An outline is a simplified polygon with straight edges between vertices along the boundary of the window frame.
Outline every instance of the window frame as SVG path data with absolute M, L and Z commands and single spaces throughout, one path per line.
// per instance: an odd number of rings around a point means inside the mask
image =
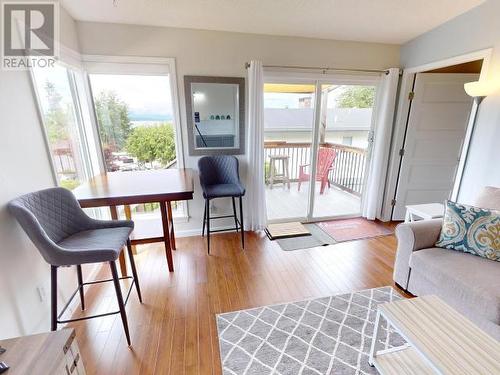
M 179 98 L 175 59 L 173 58 L 141 57 L 119 56 L 87 55 L 82 55 L 82 62 L 85 70 L 87 90 L 88 94 L 87 99 L 89 102 L 95 129 L 98 130 L 97 116 L 95 112 L 95 108 L 89 74 L 114 74 L 118 75 L 122 74 L 137 75 L 168 75 L 170 83 L 170 92 L 172 100 L 172 106 L 174 118 L 174 122 L 176 149 L 176 158 L 179 168 L 184 168 L 185 164 L 183 148 L 182 131 L 180 115 Z M 102 145 L 99 138 L 99 146 L 103 165 L 104 167 L 104 159 L 102 151 Z M 106 173 L 105 167 L 103 172 Z
M 90 78 L 90 74 L 129 75 L 144 75 L 155 76 L 168 75 L 170 85 L 170 93 L 172 100 L 176 149 L 176 159 L 178 168 L 185 168 L 184 148 L 180 112 L 180 103 L 177 79 L 176 66 L 176 58 L 142 57 L 128 56 L 94 55 L 82 55 L 82 64 L 84 69 L 86 94 L 93 128 L 96 133 L 96 141 L 98 144 L 98 151 L 102 172 L 100 173 L 107 173 L 105 165 L 105 160 L 99 133 L 99 128 Z M 181 201 L 180 203 L 183 212 L 182 216 L 175 217 L 175 221 L 179 223 L 189 222 L 189 206 L 186 201 Z
M 78 90 L 77 78 L 83 74 L 80 65 L 76 63 L 78 60 L 72 57 L 67 59 L 73 63 L 68 63 L 63 60 L 58 61 L 57 65 L 65 69 L 68 81 L 75 118 L 75 125 L 77 129 L 81 148 L 77 151 L 81 154 L 83 169 L 82 173 L 87 180 L 99 172 L 99 168 L 96 170 L 97 165 L 92 162 L 90 144 L 94 143 L 89 138 L 85 130 L 86 125 L 83 116 L 83 110 L 81 104 L 81 98 L 79 97 Z M 36 73 L 32 67 L 28 71 L 33 97 L 35 101 L 36 108 L 48 158 L 50 162 L 51 171 L 53 180 L 55 186 L 60 186 L 60 183 L 55 165 L 55 161 L 52 154 L 50 142 L 48 136 L 45 116 L 39 91 L 37 87 Z M 69 56 L 75 56 L 76 52 L 71 51 L 65 53 Z

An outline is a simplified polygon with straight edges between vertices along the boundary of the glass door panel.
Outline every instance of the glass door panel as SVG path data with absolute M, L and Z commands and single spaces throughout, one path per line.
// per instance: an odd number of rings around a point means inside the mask
M 303 219 L 308 216 L 309 198 L 309 171 L 311 160 L 311 148 L 314 125 L 315 91 L 315 83 L 268 82 L 264 84 L 264 104 L 265 172 L 266 196 L 267 216 L 269 221 L 288 221 L 296 219 Z
M 321 106 L 319 126 L 317 157 L 313 199 L 313 210 L 311 218 L 318 218 L 359 215 L 361 211 L 361 199 L 365 183 L 365 175 L 369 140 L 372 124 L 372 115 L 375 98 L 376 86 L 322 84 L 321 89 Z

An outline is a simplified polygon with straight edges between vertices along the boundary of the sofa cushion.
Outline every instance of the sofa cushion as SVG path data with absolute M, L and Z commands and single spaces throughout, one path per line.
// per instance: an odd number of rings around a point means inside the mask
M 463 310 L 471 310 L 496 324 L 500 324 L 500 268 L 500 262 L 495 262 L 469 254 L 438 248 L 430 248 L 417 251 L 412 254 L 410 261 L 410 267 L 427 278 L 430 282 L 438 287 L 445 286 L 448 290 L 452 289 L 454 293 L 448 293 L 447 298 L 452 299 L 452 304 L 456 306 L 463 306 Z
M 478 207 L 496 210 L 500 211 L 500 188 L 495 187 L 491 186 L 485 186 L 475 201 L 474 205 Z
M 495 261 L 500 261 L 500 211 L 479 208 L 447 201 L 444 219 L 442 229 L 438 240 L 435 246 L 465 252 L 480 256 Z

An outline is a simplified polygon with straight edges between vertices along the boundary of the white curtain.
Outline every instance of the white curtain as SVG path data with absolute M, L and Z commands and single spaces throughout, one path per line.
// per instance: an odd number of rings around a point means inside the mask
M 264 169 L 264 95 L 263 91 L 264 87 L 263 68 L 261 61 L 251 61 L 247 72 L 248 96 L 247 119 L 248 134 L 247 141 L 247 198 L 246 219 L 245 226 L 247 230 L 260 230 L 265 228 L 266 224 L 265 182 Z
M 399 69 L 392 68 L 383 76 L 378 88 L 375 111 L 374 137 L 369 159 L 368 176 L 365 193 L 363 201 L 362 216 L 372 220 L 380 216 L 383 198 L 390 148 L 397 94 L 398 83 L 399 79 Z

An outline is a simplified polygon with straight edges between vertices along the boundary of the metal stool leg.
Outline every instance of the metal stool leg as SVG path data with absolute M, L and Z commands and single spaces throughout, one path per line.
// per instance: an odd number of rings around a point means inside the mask
M 83 283 L 82 269 L 81 265 L 77 265 L 77 275 L 79 288 L 79 292 L 81 303 L 81 309 L 82 311 L 85 310 L 84 290 Z
M 57 266 L 51 266 L 51 331 L 56 331 L 57 329 L 57 314 L 58 316 L 57 309 Z
M 132 247 L 130 239 L 128 239 L 127 242 L 127 250 L 131 267 L 132 273 L 134 280 L 135 285 L 139 300 L 142 304 L 142 297 L 140 288 L 139 281 L 137 274 L 134 256 Z
M 110 266 L 112 275 L 116 293 L 118 304 L 123 325 L 128 345 L 129 347 L 131 344 L 130 337 L 127 318 L 124 303 L 122 294 L 120 286 L 118 274 L 116 264 L 113 260 L 109 262 Z
M 245 248 L 244 233 L 244 228 L 243 209 L 243 205 L 242 201 L 243 197 L 241 195 L 240 198 L 240 216 L 241 234 L 242 247 L 243 249 Z
M 235 224 L 235 228 L 237 233 L 238 231 L 238 223 L 236 209 L 235 199 L 233 196 L 232 198 L 233 213 Z
M 208 254 L 210 254 L 210 212 L 209 199 L 206 199 L 206 203 L 205 207 L 206 211 L 206 217 L 207 235 L 207 242 Z
M 206 219 L 206 205 L 205 203 L 204 208 L 203 221 L 202 232 L 202 236 L 203 238 L 205 233 Z

